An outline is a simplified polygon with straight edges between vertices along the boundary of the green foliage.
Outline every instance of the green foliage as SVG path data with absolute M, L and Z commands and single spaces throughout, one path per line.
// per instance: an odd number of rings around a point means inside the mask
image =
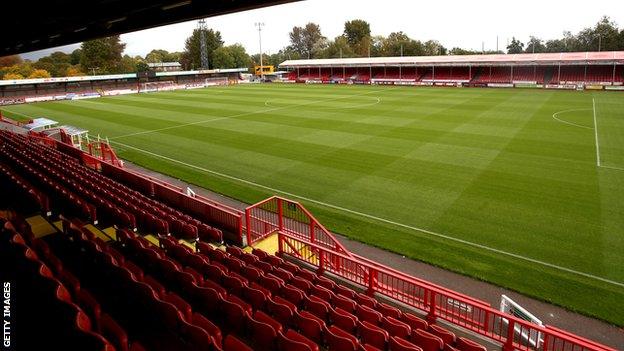
M 321 30 L 319 25 L 314 23 L 309 23 L 302 27 L 295 26 L 289 34 L 290 42 L 289 50 L 295 52 L 302 58 L 317 58 L 325 47 L 327 46 L 326 38 L 322 35 Z
M 179 62 L 181 58 L 182 52 L 171 52 L 171 53 L 166 50 L 160 49 L 154 49 L 148 53 L 145 57 L 145 61 L 149 63 L 170 62 Z
M 33 65 L 34 68 L 48 71 L 51 76 L 56 77 L 61 77 L 67 75 L 67 71 L 71 66 L 71 55 L 58 51 L 46 56 L 41 58 L 36 62 Z
M 354 57 L 355 54 L 348 42 L 347 39 L 344 35 L 341 35 L 336 37 L 333 41 L 329 42 L 328 46 L 323 51 L 320 55 L 321 58 L 338 58 L 342 57 L 343 58 Z
M 520 41 L 514 37 L 513 37 L 511 42 L 510 43 L 507 47 L 507 53 L 509 54 L 513 54 L 522 53 L 523 51 L 524 45 L 525 44 Z
M 546 52 L 546 47 L 541 39 L 537 38 L 538 37 L 531 36 L 527 44 L 525 51 L 527 53 L 539 53 Z
M 191 35 L 185 40 L 185 49 L 180 58 L 180 62 L 185 69 L 197 69 L 201 68 L 201 52 L 200 48 L 201 30 L 196 28 Z M 205 39 L 209 63 L 209 67 L 203 67 L 206 68 L 214 68 L 212 61 L 213 52 L 220 47 L 224 45 L 219 31 L 215 31 L 211 29 L 207 29 L 205 32 Z
M 358 19 L 353 20 L 345 22 L 344 27 L 344 36 L 346 37 L 347 41 L 352 47 L 356 47 L 362 43 L 362 41 L 371 36 L 370 24 L 364 20 Z
M 213 52 L 213 68 L 238 68 L 249 67 L 251 63 L 251 59 L 246 52 L 244 47 L 240 44 L 236 44 L 229 46 L 224 46 L 217 49 Z
M 125 67 L 127 62 L 122 62 L 122 54 L 126 45 L 121 42 L 119 36 L 113 36 L 104 38 L 83 42 L 81 46 L 81 52 L 80 65 L 87 71 L 99 74 L 122 73 L 128 68 Z

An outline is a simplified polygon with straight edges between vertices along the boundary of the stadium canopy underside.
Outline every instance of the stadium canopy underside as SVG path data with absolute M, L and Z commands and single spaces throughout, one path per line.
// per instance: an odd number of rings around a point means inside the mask
M 379 67 L 450 66 L 460 67 L 477 66 L 505 66 L 560 65 L 605 65 L 624 64 L 624 51 L 612 51 L 608 52 L 584 52 L 562 53 L 542 53 L 473 55 L 415 56 L 391 57 L 373 57 L 332 59 L 286 60 L 278 67 L 286 69 L 309 68 L 350 67 Z
M 28 0 L 8 3 L 5 12 L 12 15 L 3 16 L 2 23 L 7 33 L 0 37 L 0 56 L 32 51 L 76 43 L 91 39 L 130 32 L 199 18 L 214 16 L 296 1 L 298 0 L 230 0 L 226 1 L 186 0 L 103 0 L 81 1 L 75 0 L 39 1 Z

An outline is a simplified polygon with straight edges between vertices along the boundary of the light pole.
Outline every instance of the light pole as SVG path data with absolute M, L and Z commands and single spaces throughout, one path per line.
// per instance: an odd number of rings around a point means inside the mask
M 600 34 L 597 35 L 599 39 L 598 51 L 600 52 L 601 50 L 601 43 L 602 35 Z
M 263 59 L 262 47 L 261 40 L 261 31 L 265 24 L 262 22 L 256 22 L 255 25 L 258 29 L 259 37 L 260 60 L 260 64 L 261 80 L 265 79 L 264 78 Z

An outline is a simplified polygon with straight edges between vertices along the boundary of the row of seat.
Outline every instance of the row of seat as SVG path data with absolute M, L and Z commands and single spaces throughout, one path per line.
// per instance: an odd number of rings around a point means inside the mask
M 170 232 L 184 239 L 193 240 L 199 238 L 203 240 L 222 242 L 223 236 L 221 231 L 164 204 L 148 197 L 89 168 L 84 166 L 77 162 L 69 162 L 63 154 L 52 148 L 31 142 L 25 137 L 5 132 L 1 135 L 8 147 L 14 147 L 10 152 L 18 152 L 22 158 L 38 161 L 39 166 L 47 170 L 56 171 L 55 175 L 66 182 L 73 182 L 83 192 L 82 196 L 92 201 L 100 202 L 98 208 L 113 209 L 115 213 L 113 217 L 119 225 L 126 227 L 136 227 L 138 221 L 145 230 L 158 234 L 165 235 Z
M 165 239 L 160 242 L 179 270 L 189 274 L 197 282 L 201 282 L 221 295 L 238 297 L 246 303 L 244 310 L 250 307 L 256 311 L 265 311 L 284 327 L 294 328 L 304 336 L 322 345 L 328 343 L 339 349 L 344 349 L 345 334 L 361 337 L 363 344 L 383 350 L 393 344 L 395 350 L 400 345 L 409 345 L 409 340 L 415 341 L 428 350 L 438 350 L 445 346 L 452 348 L 456 344 L 465 349 L 483 350 L 482 346 L 472 344 L 470 340 L 458 338 L 458 344 L 454 334 L 438 326 L 429 327 L 427 322 L 409 313 L 404 312 L 321 276 L 258 250 L 254 251 L 256 255 L 246 253 L 235 247 L 228 247 L 226 253 L 202 243 L 198 244 L 199 252 L 195 254 L 185 246 Z M 140 240 L 131 238 L 131 234 L 118 234 L 131 247 L 138 247 Z M 360 340 L 352 343 L 354 349 L 360 347 Z M 150 266 L 149 262 L 144 262 L 144 266 Z M 432 333 L 443 335 L 443 339 Z M 145 249 L 150 250 L 146 242 Z
M 110 329 L 115 327 L 114 321 L 107 317 L 98 318 L 89 307 L 97 305 L 90 295 L 80 290 L 78 286 L 68 283 L 68 279 L 63 279 L 63 266 L 48 250 L 44 243 L 32 237 L 32 233 L 22 236 L 11 222 L 4 222 L 0 234 L 0 274 L 13 284 L 12 296 L 16 296 L 17 302 L 13 308 L 16 312 L 14 345 L 16 349 L 73 349 L 101 351 L 114 351 L 115 347 L 104 337 Z M 140 345 L 133 350 L 141 350 Z M 33 240 L 29 244 L 26 240 Z
M 219 333 L 214 333 L 213 324 L 201 315 L 184 313 L 178 306 L 178 297 L 172 293 L 162 293 L 152 287 L 158 285 L 157 281 L 144 274 L 141 269 L 123 256 L 119 251 L 83 230 L 79 226 L 66 221 L 63 225 L 66 237 L 64 239 L 74 243 L 77 249 L 84 252 L 81 257 L 81 265 L 84 272 L 81 277 L 83 281 L 91 280 L 90 285 L 101 296 L 108 300 L 107 304 L 115 306 L 117 314 L 121 314 L 126 325 L 135 328 L 139 327 L 149 330 L 146 343 L 153 350 L 221 350 L 220 346 L 215 345 L 215 337 Z

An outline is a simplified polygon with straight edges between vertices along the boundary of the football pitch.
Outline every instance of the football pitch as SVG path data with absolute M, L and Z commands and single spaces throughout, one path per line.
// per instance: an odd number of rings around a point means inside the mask
M 250 203 L 277 194 L 299 201 L 309 208 L 330 230 L 361 241 L 490 282 L 623 326 L 624 320 L 624 93 L 606 92 L 547 91 L 527 89 L 481 89 L 265 84 L 129 95 L 86 100 L 50 102 L 4 107 L 4 114 L 11 117 L 45 117 L 90 130 L 90 135 L 108 137 L 119 156 L 135 163 Z

